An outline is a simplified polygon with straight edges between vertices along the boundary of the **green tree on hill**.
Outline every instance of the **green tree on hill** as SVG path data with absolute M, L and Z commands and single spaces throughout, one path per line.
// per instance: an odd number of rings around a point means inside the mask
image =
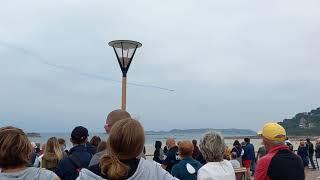
M 300 113 L 296 114 L 293 118 L 289 119 L 285 119 L 281 122 L 279 122 L 286 130 L 288 135 L 320 135 L 320 106 L 319 108 L 312 110 L 309 112 Z

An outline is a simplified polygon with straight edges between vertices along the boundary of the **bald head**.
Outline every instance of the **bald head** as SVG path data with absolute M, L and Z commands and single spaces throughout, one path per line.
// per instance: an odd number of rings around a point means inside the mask
M 129 113 L 127 111 L 123 111 L 123 110 L 118 109 L 116 110 L 115 110 L 109 113 L 106 119 L 106 123 L 105 128 L 106 132 L 109 133 L 111 129 L 112 125 L 113 125 L 118 121 L 124 119 L 129 118 L 131 117 Z

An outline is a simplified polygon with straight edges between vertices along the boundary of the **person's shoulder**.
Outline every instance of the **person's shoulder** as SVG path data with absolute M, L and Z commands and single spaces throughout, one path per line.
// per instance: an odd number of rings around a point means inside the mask
M 42 168 L 30 167 L 26 169 L 28 170 L 26 171 L 30 171 L 28 172 L 34 175 L 31 176 L 38 177 L 40 178 L 38 179 L 50 179 L 48 180 L 54 179 L 58 177 L 55 173 L 49 170 Z
M 178 174 L 178 172 L 180 168 L 179 162 L 178 164 L 173 165 L 171 172 L 172 175 L 175 175 L 177 172 Z
M 182 160 L 177 163 L 173 165 L 173 169 L 175 167 L 177 169 L 178 169 L 182 167 L 189 162 Z
M 251 149 L 254 149 L 254 145 L 250 143 L 249 146 Z
M 83 168 L 79 173 L 79 175 L 76 180 L 85 180 L 90 179 L 101 180 L 105 180 L 105 179 L 91 171 L 85 168 Z
M 275 153 L 268 153 L 266 154 L 258 160 L 260 161 L 258 162 L 263 161 L 261 162 L 265 161 L 269 161 L 273 158 L 274 154 Z
M 160 165 L 155 162 L 151 160 L 146 160 L 142 158 L 141 158 L 137 169 L 133 176 L 129 178 L 130 180 L 133 179 L 144 179 L 147 177 L 153 177 L 157 179 L 163 179 L 167 180 L 176 179 L 170 173 L 163 169 Z
M 198 172 L 205 171 L 207 170 L 205 169 L 210 169 L 211 163 L 207 163 L 201 167 Z
M 94 173 L 98 175 L 102 174 L 101 173 L 101 169 L 99 165 L 100 164 L 94 164 L 96 165 L 89 166 L 88 169 L 89 170 Z
M 224 158 L 223 163 L 230 167 L 233 167 L 230 161 L 229 160 L 225 160 Z
M 63 165 L 69 163 L 70 163 L 69 156 L 65 157 L 59 161 L 59 165 Z

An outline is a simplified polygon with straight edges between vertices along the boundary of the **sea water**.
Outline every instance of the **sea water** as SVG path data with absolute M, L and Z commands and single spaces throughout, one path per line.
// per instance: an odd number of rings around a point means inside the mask
M 171 137 L 175 138 L 177 142 L 183 140 L 190 140 L 196 139 L 199 145 L 199 141 L 203 134 L 195 133 L 169 133 L 165 132 L 161 133 L 148 133 L 148 131 L 145 135 L 146 139 L 145 145 L 147 154 L 149 155 L 153 154 L 155 141 L 161 141 L 162 143 L 162 147 L 166 146 L 165 145 L 166 138 Z M 29 138 L 31 142 L 40 143 L 40 146 L 41 145 L 47 141 L 50 137 L 63 138 L 66 142 L 66 149 L 70 149 L 72 146 L 71 140 L 70 142 L 71 133 L 40 133 L 41 137 L 29 137 Z M 224 134 L 225 140 L 226 145 L 230 148 L 232 148 L 234 140 L 239 140 L 240 144 L 243 140 L 243 138 L 232 138 L 234 137 L 238 137 L 238 136 L 245 137 L 246 136 L 242 134 L 237 136 L 237 135 L 233 134 L 232 135 Z M 99 136 L 102 140 L 106 140 L 108 135 L 105 133 L 89 133 L 88 141 L 89 140 L 90 142 L 91 137 L 95 136 Z M 258 138 L 254 139 L 251 139 L 251 142 L 254 146 L 256 152 L 258 149 L 261 145 L 262 140 Z M 290 143 L 292 143 L 294 147 L 294 149 L 297 149 L 299 145 L 299 141 L 294 141 Z

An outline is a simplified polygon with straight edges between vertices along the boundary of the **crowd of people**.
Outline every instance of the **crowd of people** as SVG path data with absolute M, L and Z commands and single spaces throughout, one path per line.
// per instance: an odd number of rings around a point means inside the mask
M 249 180 L 251 175 L 257 180 L 303 180 L 305 176 L 304 168 L 310 163 L 312 167 L 316 168 L 313 162 L 313 156 L 320 157 L 320 142 L 317 143 L 315 149 L 309 138 L 301 142 L 296 154 L 293 150 L 292 145 L 287 138 L 284 128 L 276 123 L 267 123 L 260 132 L 262 144 L 255 155 L 255 149 L 249 138 L 244 138 L 242 143 L 235 139 L 232 148 L 227 147 L 223 137 L 220 133 L 212 131 L 204 134 L 199 141 L 195 140 L 185 140 L 176 142 L 175 138 L 167 138 L 163 149 L 161 141 L 156 141 L 153 160 L 147 160 L 145 154 L 145 137 L 144 130 L 140 122 L 132 118 L 128 112 L 120 110 L 113 110 L 107 117 L 104 127 L 108 136 L 106 142 L 97 136 L 93 136 L 89 142 L 89 132 L 85 127 L 79 126 L 72 129 L 70 140 L 73 146 L 70 150 L 66 150 L 66 140 L 53 137 L 49 138 L 42 148 L 30 141 L 22 129 L 14 127 L 0 127 L 0 180 L 44 179 L 57 180 L 82 180 L 93 179 L 100 180 L 105 179 L 118 180 L 122 179 L 139 180 L 145 179 L 160 180 L 171 180 L 175 179 L 190 180 L 204 180 L 208 179 L 235 180 L 245 177 Z M 237 169 L 245 168 L 246 177 L 235 173 Z

